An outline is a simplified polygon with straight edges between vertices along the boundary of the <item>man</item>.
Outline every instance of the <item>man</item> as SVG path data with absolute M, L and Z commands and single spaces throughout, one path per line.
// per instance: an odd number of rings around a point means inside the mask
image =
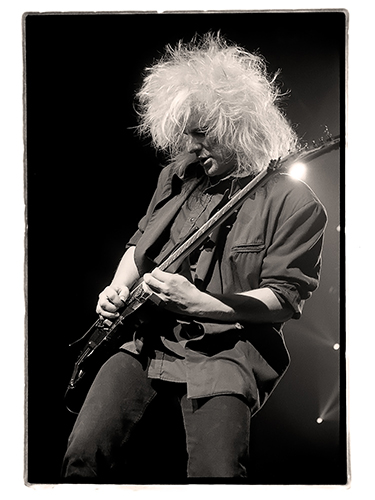
M 300 317 L 304 302 L 318 286 L 323 235 L 326 222 L 325 210 L 312 191 L 303 183 L 281 174 L 261 188 L 221 225 L 200 248 L 195 250 L 176 269 L 160 270 L 159 265 L 172 250 L 209 219 L 212 214 L 274 159 L 285 155 L 296 148 L 297 137 L 278 106 L 279 92 L 274 79 L 268 77 L 262 58 L 226 41 L 209 33 L 200 40 L 167 48 L 165 56 L 148 69 L 138 96 L 141 133 L 150 135 L 154 146 L 168 154 L 168 164 L 161 172 L 156 190 L 146 214 L 129 243 L 112 281 L 99 295 L 97 313 L 108 322 L 117 318 L 134 284 L 143 276 L 143 289 L 151 295 L 151 305 L 146 314 L 149 318 L 102 368 L 92 386 L 71 434 L 62 473 L 68 482 L 126 482 L 134 434 L 139 433 L 146 415 L 161 402 L 173 401 L 181 411 L 186 439 L 187 478 L 246 478 L 248 474 L 250 419 L 266 401 L 289 365 L 289 356 L 283 340 L 282 327 L 286 320 Z

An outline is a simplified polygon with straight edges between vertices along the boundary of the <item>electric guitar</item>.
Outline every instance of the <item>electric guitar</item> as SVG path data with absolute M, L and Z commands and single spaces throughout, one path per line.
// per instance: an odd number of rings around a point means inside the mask
M 126 303 L 118 318 L 109 325 L 103 319 L 98 319 L 85 334 L 71 345 L 79 344 L 86 341 L 77 358 L 65 395 L 65 402 L 67 409 L 73 413 L 78 413 L 86 395 L 97 373 L 102 365 L 122 344 L 128 340 L 140 323 L 135 312 L 152 296 L 143 290 L 143 279 L 141 278 L 131 290 Z M 277 174 L 284 172 L 296 162 L 308 162 L 339 147 L 340 143 L 340 137 L 333 137 L 327 133 L 328 137 L 310 146 L 307 145 L 279 160 L 271 160 L 267 168 L 263 170 L 231 198 L 200 228 L 173 250 L 171 254 L 160 263 L 158 267 L 163 271 L 175 272 L 184 259 L 202 244 L 215 229 L 219 226 L 233 213 L 241 207 L 245 200 Z

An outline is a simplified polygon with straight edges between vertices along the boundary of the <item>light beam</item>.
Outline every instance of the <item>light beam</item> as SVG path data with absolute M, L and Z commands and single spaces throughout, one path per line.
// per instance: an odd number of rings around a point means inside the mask
M 306 165 L 303 163 L 298 162 L 300 163 L 295 163 L 291 166 L 289 170 L 289 174 L 294 178 L 303 180 L 306 176 Z

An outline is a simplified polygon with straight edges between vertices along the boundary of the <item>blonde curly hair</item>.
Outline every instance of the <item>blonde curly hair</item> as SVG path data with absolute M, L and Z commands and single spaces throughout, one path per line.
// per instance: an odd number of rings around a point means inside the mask
M 277 75 L 271 78 L 267 73 L 265 61 L 260 55 L 254 54 L 234 44 L 230 44 L 219 34 L 208 33 L 201 38 L 195 37 L 188 45 L 180 41 L 175 48 L 168 45 L 163 57 L 146 70 L 144 81 L 138 93 L 139 133 L 150 137 L 155 148 L 168 154 L 169 160 L 180 173 L 195 160 L 195 156 L 188 153 L 186 145 L 187 138 L 183 133 L 189 121 L 193 117 L 211 140 L 219 144 L 228 155 L 234 154 L 236 158 L 236 172 L 239 176 L 257 172 L 266 166 L 270 160 L 285 155 L 296 148 L 297 136 L 278 105 L 279 99 L 283 95 L 275 82 Z

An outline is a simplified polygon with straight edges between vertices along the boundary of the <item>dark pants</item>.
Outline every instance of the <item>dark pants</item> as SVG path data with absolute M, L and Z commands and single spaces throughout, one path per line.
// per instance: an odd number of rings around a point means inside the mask
M 160 477 L 152 477 L 152 469 L 160 467 L 160 462 L 171 444 L 173 450 L 167 453 L 171 461 L 162 468 L 166 482 L 175 482 L 171 476 L 178 460 L 178 454 L 170 455 L 182 436 L 187 460 L 184 465 L 184 475 L 190 478 L 246 478 L 249 453 L 250 411 L 246 401 L 235 395 L 223 395 L 192 400 L 186 398 L 186 385 L 147 379 L 147 363 L 125 352 L 118 352 L 102 367 L 90 390 L 70 436 L 62 470 L 65 482 L 118 483 L 125 484 L 150 481 L 162 484 Z M 180 433 L 174 434 L 177 422 L 181 422 Z M 153 445 L 153 437 L 158 439 Z

